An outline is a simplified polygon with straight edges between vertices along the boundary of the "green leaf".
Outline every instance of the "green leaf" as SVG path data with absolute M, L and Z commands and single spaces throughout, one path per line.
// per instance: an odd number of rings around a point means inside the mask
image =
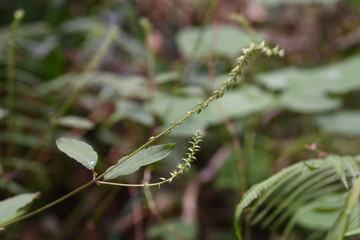
M 90 170 L 93 170 L 97 162 L 98 157 L 96 152 L 95 152 L 91 146 L 84 142 L 78 140 L 67 138 L 60 138 L 56 140 L 57 147 L 63 152 L 80 163 L 85 167 Z
M 176 144 L 172 143 L 173 144 L 166 144 L 153 146 L 142 150 L 137 153 L 118 166 L 114 168 L 114 166 L 109 167 L 106 171 L 110 170 L 104 177 L 106 180 L 115 178 L 122 175 L 127 175 L 132 173 L 136 171 L 141 167 L 155 162 L 161 160 L 169 155 L 172 151 Z M 120 162 L 127 158 L 126 155 L 117 161 Z
M 4 118 L 7 114 L 7 109 L 0 108 L 0 119 Z
M 277 90 L 282 90 L 288 88 L 290 84 L 294 81 L 302 80 L 301 77 L 301 73 L 299 69 L 291 67 L 287 67 L 289 68 L 284 68 L 277 70 L 267 72 L 257 75 L 257 81 L 264 85 L 265 86 L 270 89 Z
M 316 122 L 319 127 L 326 132 L 330 133 L 343 135 L 348 136 L 359 136 L 360 134 L 360 111 L 339 111 L 339 112 L 331 114 L 321 116 L 317 117 Z
M 243 48 L 248 46 L 251 42 L 251 38 L 247 33 L 242 31 L 238 28 L 234 26 L 230 25 L 220 25 L 215 27 L 209 26 L 204 29 L 197 27 L 190 28 L 180 31 L 177 37 L 177 42 L 181 51 L 187 56 L 197 59 L 202 59 L 214 55 L 227 57 L 232 58 L 236 57 L 240 53 Z M 198 37 L 201 33 L 201 41 L 198 45 L 199 38 Z M 195 45 L 197 49 L 193 50 Z
M 345 235 L 346 237 L 355 235 L 359 235 L 360 233 L 360 228 L 355 228 L 357 229 L 354 229 L 345 233 Z
M 313 68 L 296 68 L 290 67 L 263 73 L 257 76 L 258 81 L 270 89 L 279 90 L 284 90 L 289 88 L 295 88 L 301 91 L 306 91 L 341 94 L 353 91 L 360 89 L 360 79 L 357 74 L 357 70 L 360 65 L 360 56 L 356 56 L 345 59 L 339 62 L 325 66 Z
M 58 124 L 66 127 L 76 128 L 89 129 L 93 128 L 94 126 L 94 124 L 92 122 L 85 118 L 77 116 L 65 116 L 61 118 L 60 118 L 58 122 Z
M 340 157 L 338 156 L 331 156 L 327 158 L 328 160 L 331 164 L 337 176 L 342 182 L 347 190 L 348 189 L 349 189 L 346 177 L 346 173 L 345 169 L 346 167 L 344 164 L 345 161 Z
M 314 171 L 320 169 L 318 167 L 314 167 L 309 164 L 305 162 L 304 161 L 304 165 L 311 171 Z
M 237 118 L 249 116 L 249 115 L 263 111 L 271 107 L 274 102 L 274 97 L 269 93 L 259 88 L 254 86 L 249 85 L 243 87 L 240 89 L 232 91 L 228 91 L 218 102 L 218 107 L 215 103 L 209 107 L 213 109 L 214 118 L 220 123 L 224 122 L 219 114 L 219 108 L 228 118 Z
M 342 105 L 340 100 L 328 97 L 326 94 L 320 91 L 309 89 L 311 88 L 305 90 L 297 87 L 293 87 L 285 92 L 280 98 L 281 105 L 291 110 L 303 113 L 311 113 L 325 111 L 333 110 L 338 108 Z
M 7 221 L 16 216 L 16 214 L 20 209 L 24 207 L 31 202 L 39 195 L 38 191 L 37 193 L 27 193 L 18 195 L 4 200 L 0 201 L 0 224 L 1 224 Z

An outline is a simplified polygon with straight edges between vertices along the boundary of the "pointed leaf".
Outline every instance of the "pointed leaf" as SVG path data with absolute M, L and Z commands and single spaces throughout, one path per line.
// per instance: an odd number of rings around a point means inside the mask
M 87 129 L 91 129 L 94 127 L 94 123 L 87 119 L 82 117 L 69 115 L 70 116 L 65 116 L 61 118 L 58 120 L 58 124 L 66 127 L 77 128 Z
M 318 167 L 314 167 L 309 164 L 305 162 L 303 162 L 306 167 L 311 171 L 314 171 L 320 169 Z
M 119 176 L 124 175 L 130 174 L 136 171 L 141 167 L 155 162 L 161 160 L 169 155 L 172 151 L 176 144 L 165 144 L 161 145 L 158 145 L 147 148 L 140 151 L 136 154 L 128 159 L 123 163 L 116 167 L 111 167 L 107 170 L 114 168 L 104 176 L 106 180 L 115 178 Z M 128 156 L 126 156 L 118 160 L 118 162 L 121 162 Z
M 355 228 L 357 229 L 354 229 L 345 233 L 345 237 L 347 237 L 355 235 L 359 235 L 360 233 L 360 228 Z
M 24 207 L 31 202 L 32 202 L 35 197 L 39 195 L 38 191 L 37 193 L 27 193 L 18 195 L 4 200 L 0 201 L 0 224 L 5 222 L 9 220 L 15 216 L 19 209 L 23 208 Z
M 7 114 L 8 113 L 6 109 L 0 108 L 0 119 L 4 118 Z
M 66 138 L 60 138 L 56 140 L 57 147 L 63 152 L 80 163 L 85 167 L 90 170 L 93 170 L 97 162 L 97 153 L 95 152 L 91 146 L 84 142 L 78 140 Z
M 334 170 L 337 176 L 342 182 L 347 190 L 348 188 L 349 190 L 348 184 L 346 179 L 346 175 L 344 163 L 340 157 L 336 156 L 332 156 L 328 158 L 328 161 L 331 163 Z

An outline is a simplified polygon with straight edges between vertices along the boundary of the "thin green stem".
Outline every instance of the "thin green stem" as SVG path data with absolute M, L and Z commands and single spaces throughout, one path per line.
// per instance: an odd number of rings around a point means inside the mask
M 153 29 L 152 25 L 147 18 L 141 18 L 139 22 L 143 29 L 145 33 L 145 42 L 147 57 L 147 74 L 148 86 L 150 91 L 150 95 L 153 95 L 155 88 L 154 78 L 155 74 L 155 55 L 150 43 L 150 35 Z
M 95 182 L 99 185 L 106 185 L 126 187 L 144 187 L 159 186 L 164 183 L 169 182 L 168 180 L 163 180 L 165 181 L 162 181 L 154 183 L 150 183 L 136 184 L 118 183 L 103 181 L 97 181 Z
M 205 18 L 200 30 L 198 34 L 194 45 L 192 49 L 193 56 L 197 56 L 196 55 L 199 50 L 200 45 L 201 46 L 204 35 L 204 32 L 206 27 L 210 22 L 212 18 L 213 14 L 218 6 L 219 0 L 212 0 L 210 3 L 210 5 L 207 10 L 205 14 Z M 193 62 L 191 61 L 189 61 L 188 66 Z
M 250 36 L 253 41 L 256 41 L 259 37 L 257 33 L 254 28 L 253 28 L 249 22 L 243 15 L 235 13 L 232 13 L 229 18 L 237 22 L 241 25 L 242 25 L 244 29 Z

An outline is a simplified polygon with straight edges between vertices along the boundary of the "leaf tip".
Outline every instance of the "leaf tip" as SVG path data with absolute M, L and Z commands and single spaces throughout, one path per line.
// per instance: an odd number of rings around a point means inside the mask
M 171 143 L 167 145 L 167 149 L 171 149 L 175 148 L 176 144 L 177 143 Z

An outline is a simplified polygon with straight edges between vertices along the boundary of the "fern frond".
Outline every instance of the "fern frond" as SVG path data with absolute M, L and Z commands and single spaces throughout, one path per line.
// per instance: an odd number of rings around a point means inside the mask
M 276 229 L 297 212 L 298 208 L 320 196 L 318 192 L 326 193 L 339 191 L 342 187 L 343 190 L 348 189 L 349 185 L 349 178 L 356 179 L 360 172 L 358 165 L 360 161 L 360 157 L 350 157 L 330 156 L 323 159 L 314 159 L 300 162 L 286 168 L 264 181 L 250 188 L 238 204 L 235 211 L 234 226 L 238 239 L 242 239 L 241 232 L 240 217 L 246 208 L 253 204 L 250 210 L 249 219 L 253 225 L 262 221 L 261 227 L 268 227 L 271 223 L 273 229 Z M 289 221 L 286 230 L 287 234 L 292 229 L 293 222 Z M 343 185 L 339 188 L 340 179 Z M 262 211 L 257 210 L 262 206 Z
M 240 217 L 244 209 L 247 207 L 262 194 L 262 192 L 269 188 L 280 181 L 289 177 L 291 177 L 298 173 L 298 169 L 302 167 L 299 165 L 294 165 L 284 169 L 275 175 L 266 180 L 261 183 L 257 184 L 252 187 L 247 191 L 242 199 L 237 206 L 235 212 L 234 225 L 238 239 L 242 239 L 241 234 Z

